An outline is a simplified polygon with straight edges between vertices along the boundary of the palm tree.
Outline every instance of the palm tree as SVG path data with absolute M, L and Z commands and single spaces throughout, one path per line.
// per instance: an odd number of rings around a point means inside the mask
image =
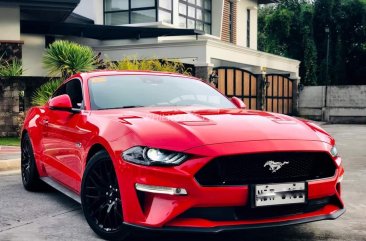
M 90 47 L 81 45 L 70 41 L 59 40 L 52 43 L 46 51 L 43 57 L 43 63 L 45 67 L 48 71 L 51 76 L 62 76 L 62 78 L 66 78 L 74 74 L 81 72 L 85 72 L 93 70 L 96 68 L 96 62 L 95 55 L 93 51 Z

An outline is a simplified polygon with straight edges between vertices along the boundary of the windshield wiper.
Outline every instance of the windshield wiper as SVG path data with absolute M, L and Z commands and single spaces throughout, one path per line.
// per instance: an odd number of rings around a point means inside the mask
M 135 108 L 144 107 L 146 106 L 136 105 L 132 105 L 128 106 L 124 106 L 120 108 Z

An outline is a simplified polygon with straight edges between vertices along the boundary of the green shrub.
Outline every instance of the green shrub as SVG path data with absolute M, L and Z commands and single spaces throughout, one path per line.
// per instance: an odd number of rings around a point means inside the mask
M 85 72 L 93 70 L 96 68 L 96 61 L 95 55 L 93 51 L 90 47 L 81 45 L 70 41 L 59 40 L 52 43 L 46 51 L 43 57 L 43 63 L 45 67 L 48 71 L 49 75 L 54 76 L 62 76 L 64 79 L 74 74 L 81 72 Z
M 61 85 L 62 81 L 61 79 L 53 79 L 40 86 L 35 92 L 32 97 L 32 105 L 37 106 L 41 106 L 45 104 L 60 85 Z
M 3 77 L 8 77 L 21 76 L 23 72 L 22 62 L 16 59 L 15 59 L 11 61 L 5 61 L 0 58 L 0 76 Z
M 135 57 L 126 57 L 119 61 L 115 62 L 108 61 L 106 65 L 107 65 L 106 69 L 113 70 L 142 70 L 159 71 L 164 72 L 179 73 L 183 74 L 190 75 L 191 69 L 185 67 L 181 61 L 177 60 L 169 60 L 149 59 L 145 59 L 139 60 Z

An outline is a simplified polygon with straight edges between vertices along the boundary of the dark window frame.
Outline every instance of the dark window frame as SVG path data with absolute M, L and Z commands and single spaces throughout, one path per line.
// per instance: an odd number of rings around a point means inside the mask
M 52 95 L 50 99 L 65 94 L 69 95 L 70 99 L 71 97 L 67 92 L 67 88 L 66 86 L 71 82 L 76 81 L 80 83 L 81 94 L 82 98 L 81 106 L 80 107 L 76 107 L 76 109 L 84 110 L 85 106 L 84 107 L 84 102 L 85 98 L 83 88 L 83 84 L 80 78 L 75 78 L 68 80 L 68 81 L 61 84 Z
M 159 12 L 160 10 L 171 14 L 171 20 L 170 24 L 171 24 L 175 23 L 173 21 L 174 16 L 173 12 L 174 8 L 174 2 L 173 0 L 169 0 L 171 1 L 171 8 L 170 10 L 160 6 L 160 0 L 157 0 L 157 5 L 158 3 L 157 10 L 157 21 L 161 21 L 159 19 L 160 15 L 159 17 Z
M 233 30 L 234 30 L 233 24 L 234 16 L 234 3 L 231 1 L 227 2 L 229 3 L 229 42 L 232 43 L 234 42 L 234 34 Z
M 122 10 L 106 10 L 106 0 L 103 0 L 103 19 L 104 23 L 102 24 L 106 25 L 106 14 L 120 13 L 124 12 L 124 13 L 128 12 L 128 23 L 125 24 L 135 24 L 131 22 L 131 18 L 132 12 L 138 11 L 149 10 L 155 10 L 155 21 L 157 22 L 159 18 L 159 0 L 155 0 L 155 5 L 152 7 L 146 7 L 136 8 L 132 8 L 132 0 L 128 0 L 128 9 Z M 111 25 L 113 26 L 112 23 Z
M 208 0 L 206 1 L 210 1 L 210 9 L 206 9 L 204 5 L 205 0 L 201 1 L 203 2 L 202 6 L 198 6 L 197 4 L 190 3 L 186 0 L 179 0 L 179 4 L 181 3 L 186 5 L 186 15 L 179 13 L 179 6 L 177 7 L 179 16 L 185 18 L 186 22 L 186 28 L 188 28 L 188 20 L 192 20 L 195 21 L 195 29 L 197 29 L 196 22 L 198 22 L 202 23 L 203 29 L 204 32 L 208 34 L 212 34 L 212 0 Z M 194 18 L 189 16 L 188 13 L 188 9 L 189 7 L 193 7 L 195 12 L 195 16 Z M 197 14 L 197 9 L 202 11 L 202 20 L 198 19 L 197 20 L 196 12 Z M 205 13 L 209 13 L 210 15 L 210 22 L 205 21 Z M 205 25 L 209 25 L 210 27 L 209 31 L 206 31 L 205 29 Z
M 251 21 L 250 22 L 251 14 L 251 10 L 249 9 L 247 9 L 247 27 L 246 25 L 247 29 L 246 34 L 247 34 L 246 39 L 246 45 L 249 49 L 250 47 L 250 37 L 251 31 L 250 27 Z

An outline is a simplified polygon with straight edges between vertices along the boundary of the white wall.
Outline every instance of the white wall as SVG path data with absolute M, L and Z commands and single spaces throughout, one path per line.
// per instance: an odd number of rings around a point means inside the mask
M 74 13 L 78 14 L 91 19 L 94 20 L 95 24 L 102 24 L 104 23 L 104 19 L 103 12 L 104 11 L 103 0 L 81 0 L 79 5 L 75 8 Z
M 247 9 L 251 9 L 251 27 L 250 48 L 257 49 L 257 16 L 258 12 L 257 7 L 257 0 L 242 0 L 238 1 L 237 26 L 237 43 L 238 45 L 246 47 L 246 30 Z M 95 21 L 95 24 L 104 24 L 103 7 L 103 0 L 82 0 L 78 6 L 74 11 L 75 13 L 91 19 Z M 212 35 L 221 38 L 223 16 L 224 0 L 212 0 Z M 173 0 L 173 23 L 172 27 L 179 27 L 179 13 L 178 8 L 179 4 L 179 0 Z M 145 24 L 136 24 L 139 26 L 143 26 Z
M 6 40 L 19 41 L 20 39 L 20 11 L 19 7 L 1 7 L 0 10 L 0 40 Z
M 132 42 L 129 44 L 126 43 L 121 45 L 116 41 L 105 41 L 102 45 L 98 46 L 94 46 L 95 52 L 100 52 L 109 59 L 114 60 L 119 60 L 127 56 L 135 56 L 138 58 L 149 58 L 172 59 L 180 59 L 184 62 L 184 59 L 190 60 L 194 59 L 195 60 L 193 64 L 200 63 L 206 63 L 206 54 L 205 41 L 192 41 L 190 40 L 186 42 L 176 42 L 174 41 L 170 42 L 158 43 L 145 43 L 133 44 Z
M 364 85 L 357 86 L 351 85 L 345 86 L 330 86 L 327 90 L 327 105 L 325 108 L 325 86 L 307 86 L 300 92 L 299 101 L 299 112 L 301 116 L 310 117 L 319 120 L 323 118 L 324 121 L 337 122 L 341 122 L 345 123 L 350 122 L 355 122 L 366 123 L 366 99 L 366 86 Z
M 43 69 L 42 60 L 43 55 L 45 48 L 45 37 L 41 35 L 22 34 L 20 39 L 24 41 L 22 56 L 23 54 L 22 61 L 24 70 L 23 76 L 47 76 L 47 72 Z
M 224 0 L 212 0 L 212 35 L 221 38 L 222 26 L 223 18 L 224 4 Z
M 95 24 L 104 24 L 103 7 L 103 0 L 81 0 L 80 4 L 77 7 L 74 11 L 74 13 L 78 14 L 91 19 L 95 21 Z M 212 35 L 219 37 L 221 37 L 222 20 L 224 0 L 212 0 Z M 173 23 L 172 27 L 179 27 L 179 0 L 173 0 Z M 145 24 L 133 24 L 136 26 L 142 26 Z M 147 23 L 147 25 L 151 25 L 151 23 Z M 244 0 L 247 1 L 252 1 L 250 0 Z
M 300 61 L 295 60 L 251 49 L 240 46 L 234 45 L 220 41 L 208 40 L 207 51 L 207 59 L 209 59 L 211 64 L 213 59 L 224 61 L 228 63 L 234 63 L 256 67 L 258 68 L 258 74 L 260 67 L 267 67 L 268 71 L 270 69 L 288 73 L 290 72 L 291 78 L 299 79 L 299 69 Z
M 258 5 L 256 0 L 240 0 L 242 1 L 238 1 L 237 14 L 237 44 L 241 46 L 247 47 L 247 9 L 251 10 L 250 11 L 250 48 L 255 49 L 257 49 L 257 25 L 258 9 Z

